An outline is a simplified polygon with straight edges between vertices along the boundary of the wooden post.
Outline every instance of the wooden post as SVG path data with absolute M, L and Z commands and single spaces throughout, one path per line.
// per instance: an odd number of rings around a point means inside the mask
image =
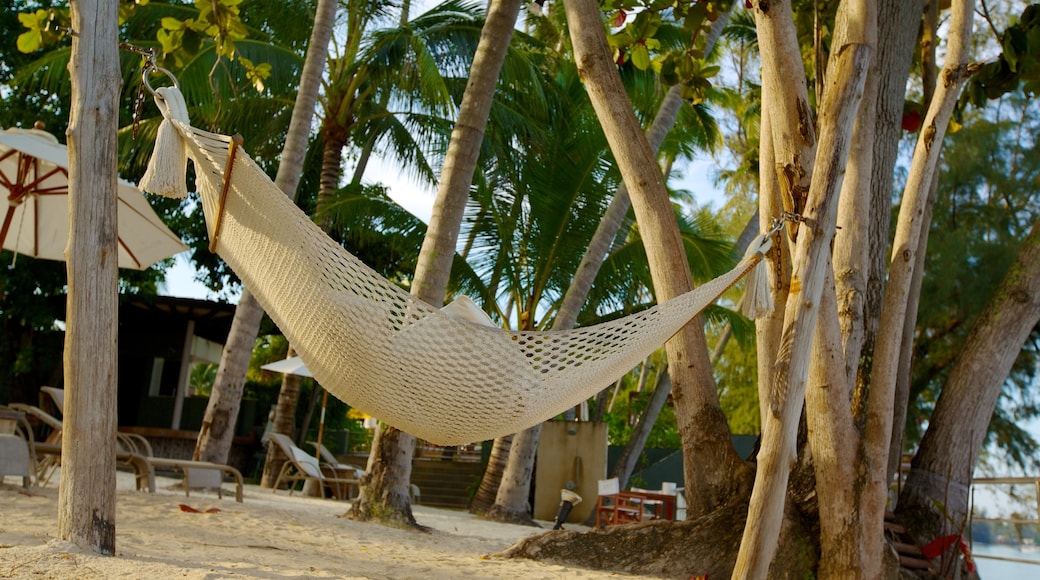
M 107 555 L 115 554 L 115 455 L 118 305 L 117 282 L 117 158 L 118 98 L 121 81 L 118 65 L 118 0 L 80 0 L 70 3 L 73 31 L 70 70 L 72 97 L 68 134 L 69 156 L 69 241 L 66 249 L 68 289 L 64 359 L 66 399 L 64 409 L 62 449 L 62 466 L 58 502 L 58 537 L 91 552 Z

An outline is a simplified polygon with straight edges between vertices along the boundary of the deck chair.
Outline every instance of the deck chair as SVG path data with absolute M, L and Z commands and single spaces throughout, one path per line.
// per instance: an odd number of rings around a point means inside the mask
M 330 488 L 335 499 L 348 499 L 356 490 L 359 481 L 357 477 L 337 477 L 335 472 L 331 467 L 327 472 L 323 471 L 317 458 L 300 449 L 289 437 L 283 434 L 273 432 L 268 435 L 269 443 L 277 446 L 286 458 L 285 462 L 273 486 L 273 492 L 277 492 L 282 483 L 287 483 L 290 495 L 294 492 L 296 482 L 303 481 L 305 486 L 308 481 L 313 481 L 317 486 L 322 499 L 326 497 L 326 485 Z
M 117 436 L 117 444 L 122 451 L 143 457 L 153 468 L 165 468 L 180 471 L 183 476 L 183 485 L 186 497 L 190 497 L 190 489 L 213 488 L 217 491 L 218 498 L 222 499 L 223 495 L 222 485 L 226 477 L 230 477 L 235 485 L 235 498 L 240 504 L 243 500 L 243 477 L 238 469 L 228 465 L 209 462 L 157 457 L 153 454 L 151 445 L 145 437 L 132 433 L 119 432 Z
M 359 480 L 364 474 L 364 469 L 353 465 L 341 463 L 335 455 L 326 447 L 322 444 L 312 441 L 306 442 L 316 449 L 318 458 L 321 465 L 325 471 L 331 471 L 336 478 L 354 479 Z M 357 489 L 355 485 L 348 490 L 353 492 Z M 353 495 L 346 499 L 353 499 Z
M 232 466 L 222 464 L 158 457 L 154 456 L 150 443 L 141 435 L 126 433 L 116 433 L 117 451 L 117 467 L 132 469 L 135 475 L 137 489 L 155 492 L 155 468 L 178 469 L 183 475 L 186 496 L 190 496 L 190 490 L 202 487 L 216 487 L 219 499 L 224 491 L 220 486 L 225 476 L 231 476 L 236 486 L 236 501 L 242 502 L 244 481 L 240 472 Z M 40 457 L 37 468 L 39 485 L 46 485 L 60 464 L 62 421 L 38 407 L 22 404 L 11 404 L 12 408 L 32 416 L 52 430 L 47 439 L 34 445 L 35 454 Z M 216 484 L 197 485 L 200 479 L 198 473 L 217 473 Z M 55 392 L 49 393 L 61 411 L 63 396 L 62 389 L 45 388 Z M 214 478 L 205 478 L 208 483 Z
M 22 412 L 2 406 L 0 406 L 0 484 L 8 475 L 22 478 L 23 489 L 29 489 L 35 476 L 37 486 L 39 483 L 39 476 L 34 447 L 34 437 L 30 426 Z

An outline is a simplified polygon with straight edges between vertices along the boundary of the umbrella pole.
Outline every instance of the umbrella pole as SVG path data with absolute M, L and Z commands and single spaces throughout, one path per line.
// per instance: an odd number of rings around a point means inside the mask
M 317 437 L 317 442 L 318 446 L 317 453 L 320 459 L 324 427 L 327 403 L 328 391 L 323 389 L 322 403 L 319 421 L 319 425 Z

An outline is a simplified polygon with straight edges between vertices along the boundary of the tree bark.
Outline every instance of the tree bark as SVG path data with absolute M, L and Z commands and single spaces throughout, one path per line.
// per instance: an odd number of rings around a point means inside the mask
M 906 428 L 906 418 L 909 402 L 914 341 L 916 333 L 921 288 L 923 280 L 930 227 L 922 227 L 914 273 L 911 280 L 907 305 L 907 313 L 901 340 L 902 344 L 898 363 L 894 395 L 892 432 L 889 447 L 887 478 L 890 486 L 897 479 L 902 460 L 903 435 Z M 927 2 L 922 30 L 921 47 L 923 102 L 930 102 L 934 96 L 937 74 L 936 48 L 938 27 L 938 2 Z M 923 224 L 931 224 L 932 210 L 938 189 L 939 175 L 937 171 L 933 176 L 921 219 Z
M 529 498 L 532 478 L 542 423 L 539 423 L 515 435 L 504 472 L 496 494 L 494 505 L 483 515 L 487 520 L 525 525 L 538 526 L 533 520 Z
M 966 341 L 937 402 L 926 432 L 915 456 L 898 504 L 898 513 L 918 539 L 929 540 L 947 533 L 963 533 L 964 529 L 949 529 L 952 522 L 965 522 L 968 508 L 969 488 L 974 467 L 986 435 L 988 426 L 1003 385 L 1024 342 L 1040 320 L 1040 220 L 1020 247 L 1016 260 L 973 328 Z M 942 498 L 946 505 L 941 509 L 934 504 L 935 498 Z
M 658 379 L 649 402 L 639 418 L 629 441 L 626 445 L 616 463 L 613 475 L 619 479 L 621 489 L 627 488 L 630 479 L 655 423 L 665 405 L 672 386 L 669 374 L 666 370 L 658 375 Z
M 272 428 L 274 432 L 287 435 L 293 438 L 295 431 L 295 414 L 302 382 L 302 377 L 287 373 L 283 378 L 275 410 L 274 422 Z M 287 458 L 284 455 L 278 445 L 268 443 L 267 448 L 261 482 L 261 487 L 272 488 Z M 295 356 L 295 352 L 290 345 L 286 354 L 287 358 Z
M 741 546 L 733 578 L 764 578 L 775 553 L 781 527 L 789 472 L 796 455 L 795 441 L 804 401 L 813 338 L 819 317 L 819 305 L 829 267 L 830 247 L 835 230 L 838 196 L 850 145 L 854 122 L 859 108 L 872 50 L 868 45 L 850 43 L 838 48 L 828 80 L 820 116 L 821 144 L 819 150 L 824 153 L 816 162 L 816 177 L 812 182 L 805 203 L 804 223 L 798 229 L 790 296 L 787 303 L 772 392 L 769 396 L 761 450 L 758 456 L 758 469 Z
M 100 0 L 83 0 L 71 3 L 72 49 L 69 67 L 72 94 L 68 135 L 69 165 L 69 236 L 66 250 L 68 293 L 64 359 L 66 395 L 63 420 L 62 466 L 58 497 L 58 538 L 90 552 L 105 555 L 115 555 L 115 479 L 118 324 L 117 261 L 117 163 L 118 98 L 121 85 L 118 51 L 118 2 Z
M 855 384 L 854 409 L 857 425 L 863 425 L 865 392 L 872 373 L 873 359 L 887 268 L 887 254 L 894 183 L 893 176 L 898 150 L 907 83 L 924 0 L 878 0 L 878 51 L 875 58 L 876 66 L 879 72 L 870 201 L 870 217 L 867 223 L 869 234 L 867 274 L 863 318 L 863 337 L 860 352 L 859 369 Z
M 514 435 L 507 435 L 494 440 L 488 463 L 477 492 L 471 502 L 469 508 L 470 513 L 482 515 L 494 504 L 497 493 L 508 459 Z
M 243 291 L 222 356 L 195 450 L 195 458 L 218 463 L 227 463 L 248 365 L 263 314 L 262 308 L 246 287 Z M 308 47 L 298 93 L 281 157 L 275 183 L 288 197 L 294 198 L 301 175 L 311 124 L 314 114 L 328 47 L 335 18 L 336 4 L 335 0 L 319 0 L 316 10 L 314 26 Z
M 624 181 L 629 191 L 646 250 L 657 301 L 662 302 L 692 289 L 692 279 L 688 268 L 675 268 L 674 264 L 685 264 L 686 260 L 674 213 L 652 150 L 637 120 L 611 57 L 597 4 L 588 0 L 575 0 L 564 3 L 578 70 L 619 166 Z M 745 468 L 732 446 L 725 417 L 719 405 L 701 321 L 699 316 L 666 344 L 681 438 L 686 442 L 698 435 L 703 444 L 704 465 L 713 469 L 686 469 L 688 512 L 695 516 L 706 513 L 742 491 L 740 474 Z
M 937 169 L 941 144 L 961 88 L 969 76 L 968 66 L 974 6 L 973 0 L 957 0 L 952 3 L 947 56 L 939 85 L 924 120 L 913 158 L 899 213 L 881 316 L 870 387 L 867 397 L 864 457 L 869 468 L 870 479 L 861 499 L 860 507 L 866 528 L 863 534 L 881 537 L 883 533 L 883 518 L 887 497 L 887 469 L 894 410 L 894 393 L 903 328 L 906 323 L 908 296 L 923 228 L 929 227 L 921 219 L 927 202 L 933 177 Z
M 430 221 L 421 251 L 412 285 L 412 293 L 434 306 L 441 306 L 444 302 L 465 206 L 467 201 L 497 83 L 521 4 L 520 0 L 493 0 L 490 5 L 474 59 L 456 123 L 451 136 Z M 360 494 L 351 509 L 352 518 L 367 519 L 378 516 L 382 519 L 402 520 L 417 526 L 412 515 L 408 491 L 415 437 L 385 425 L 378 431 L 368 463 L 368 471 L 360 486 Z

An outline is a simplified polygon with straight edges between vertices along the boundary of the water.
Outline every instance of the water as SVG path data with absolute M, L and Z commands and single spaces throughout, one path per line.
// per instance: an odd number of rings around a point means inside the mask
M 1011 545 L 987 544 L 975 543 L 972 548 L 973 554 L 977 556 L 975 560 L 978 568 L 979 577 L 983 580 L 1013 580 L 1040 579 L 1040 553 L 1035 546 L 1026 547 L 1028 551 L 1023 551 L 1019 546 Z M 1010 562 L 985 558 L 981 556 L 991 556 L 1031 560 L 1037 562 L 1034 564 L 1030 563 Z

